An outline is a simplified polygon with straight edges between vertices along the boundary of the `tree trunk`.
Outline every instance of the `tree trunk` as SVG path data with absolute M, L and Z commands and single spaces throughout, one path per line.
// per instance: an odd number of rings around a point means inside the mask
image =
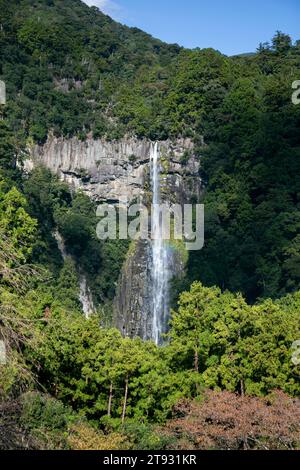
M 199 372 L 199 358 L 198 351 L 199 350 L 195 349 L 194 354 L 194 368 L 197 373 Z
M 128 385 L 129 379 L 127 375 L 125 382 L 125 388 L 124 401 L 123 405 L 122 420 L 122 424 L 124 424 L 126 413 L 127 402 L 128 394 Z
M 112 400 L 113 396 L 113 384 L 111 381 L 110 386 L 109 394 L 108 409 L 108 417 L 111 417 Z
M 244 435 L 243 442 L 243 449 L 247 451 L 248 450 L 249 450 L 248 438 L 245 436 Z
M 240 382 L 241 396 L 244 397 L 245 395 L 245 386 L 243 378 L 242 380 L 241 378 Z

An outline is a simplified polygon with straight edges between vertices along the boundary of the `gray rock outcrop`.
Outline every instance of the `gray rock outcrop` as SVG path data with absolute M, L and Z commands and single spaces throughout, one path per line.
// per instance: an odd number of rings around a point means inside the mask
M 133 138 L 124 138 L 118 141 L 94 140 L 90 138 L 85 141 L 81 141 L 75 137 L 71 139 L 57 138 L 49 135 L 48 141 L 42 146 L 36 145 L 30 148 L 31 159 L 25 161 L 25 170 L 31 170 L 36 164 L 43 164 L 76 190 L 81 189 L 92 198 L 97 201 L 116 202 L 125 197 L 130 201 L 140 197 L 144 197 L 147 190 L 146 183 L 149 170 L 150 149 L 151 143 L 148 139 L 140 140 Z M 180 193 L 185 194 L 185 200 L 190 194 L 199 192 L 199 163 L 193 155 L 193 142 L 189 139 L 179 139 L 174 142 L 169 140 L 160 142 L 161 153 L 166 162 L 165 179 L 165 184 L 172 194 L 177 194 L 176 200 L 181 199 Z

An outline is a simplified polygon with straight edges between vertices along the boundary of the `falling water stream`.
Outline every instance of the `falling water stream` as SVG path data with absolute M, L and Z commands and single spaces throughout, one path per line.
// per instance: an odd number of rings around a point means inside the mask
M 83 313 L 87 319 L 95 312 L 95 309 L 91 292 L 87 284 L 87 280 L 85 274 L 79 272 L 79 300 L 82 306 Z M 61 235 L 57 230 L 53 234 L 57 242 L 58 247 L 64 260 L 69 256 L 66 249 L 64 241 Z
M 158 143 L 151 144 L 151 152 L 150 156 L 151 168 L 152 200 L 152 211 L 151 230 L 152 234 L 151 247 L 151 267 L 150 265 L 151 277 L 150 299 L 151 307 L 151 330 L 152 338 L 158 346 L 163 343 L 163 334 L 166 333 L 169 319 L 169 285 L 171 277 L 171 256 L 169 250 L 168 244 L 163 238 L 163 227 L 160 208 L 158 207 L 162 204 L 161 191 L 161 181 Z M 88 287 L 86 278 L 83 273 L 79 273 L 80 294 L 79 297 L 85 316 L 88 318 L 95 310 L 91 293 Z M 68 256 L 65 248 L 63 239 L 59 233 L 55 231 L 54 235 L 57 241 L 60 250 L 64 259 Z
M 95 311 L 95 309 L 91 292 L 87 284 L 87 280 L 85 275 L 84 274 L 80 274 L 80 280 L 79 284 L 80 290 L 79 299 L 81 303 L 83 312 L 86 318 L 88 319 Z
M 163 238 L 162 222 L 158 205 L 161 204 L 161 190 L 160 169 L 158 143 L 154 143 L 151 148 L 151 177 L 153 197 L 152 202 L 152 236 L 151 249 L 152 253 L 151 268 L 152 286 L 151 290 L 152 304 L 152 337 L 156 344 L 161 344 L 162 340 L 162 334 L 166 332 L 168 322 L 169 310 L 169 291 L 170 271 L 168 246 L 166 242 Z

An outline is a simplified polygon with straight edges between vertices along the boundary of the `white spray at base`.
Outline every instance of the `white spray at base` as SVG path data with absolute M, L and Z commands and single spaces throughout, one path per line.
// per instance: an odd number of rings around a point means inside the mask
M 152 285 L 151 290 L 152 306 L 152 338 L 158 346 L 162 341 L 162 336 L 167 330 L 169 315 L 169 284 L 171 276 L 169 261 L 169 255 L 167 243 L 163 240 L 162 227 L 162 222 L 160 216 L 160 211 L 156 209 L 160 203 L 161 205 L 159 152 L 157 142 L 151 146 L 151 179 L 153 196 L 152 203 L 152 235 L 153 239 L 151 243 L 152 259 L 151 271 Z
M 83 313 L 87 319 L 95 312 L 95 309 L 91 292 L 87 284 L 87 280 L 85 275 L 79 272 L 79 300 L 82 306 Z M 64 261 L 66 260 L 68 256 L 72 258 L 67 252 L 64 241 L 61 235 L 58 231 L 54 231 L 53 235 L 56 241 L 60 252 L 62 256 Z

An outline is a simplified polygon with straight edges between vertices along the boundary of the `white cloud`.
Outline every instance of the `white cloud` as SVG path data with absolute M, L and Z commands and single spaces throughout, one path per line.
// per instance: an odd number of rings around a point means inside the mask
M 120 19 L 121 14 L 121 10 L 122 10 L 120 6 L 112 0 L 82 0 L 89 6 L 95 6 L 99 8 L 102 12 L 116 19 Z

